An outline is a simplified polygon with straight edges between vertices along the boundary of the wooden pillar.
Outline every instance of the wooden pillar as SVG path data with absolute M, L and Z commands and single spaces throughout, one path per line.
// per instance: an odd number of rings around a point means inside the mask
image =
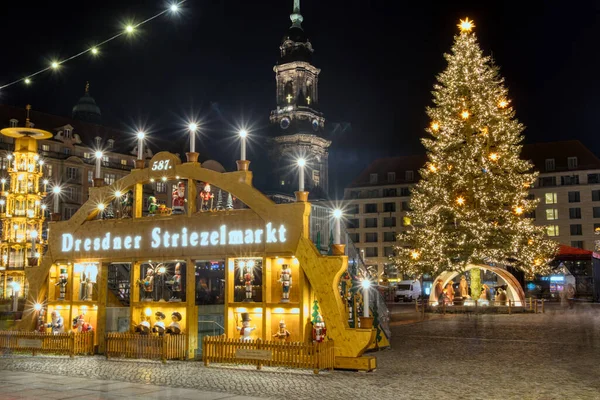
M 192 216 L 196 211 L 196 206 L 197 196 L 196 189 L 197 191 L 196 185 L 196 181 L 193 179 L 188 179 L 188 191 L 187 214 L 188 216 Z
M 139 183 L 135 183 L 134 194 L 134 206 L 133 217 L 136 218 L 141 218 L 143 214 L 143 184 Z
M 132 262 L 130 272 L 130 304 L 132 305 L 136 303 L 140 302 L 140 286 L 136 283 L 140 276 L 141 265 L 141 261 L 135 260 L 137 261 Z M 133 322 L 133 318 L 131 318 L 130 321 Z M 133 317 L 132 315 L 129 317 Z M 132 306 L 129 307 L 133 308 Z
M 98 345 L 98 353 L 102 355 L 105 351 L 106 318 L 106 307 L 108 292 L 108 270 L 109 268 L 107 263 L 100 263 L 99 268 L 99 278 L 97 282 L 98 293 L 96 331 L 96 338 Z
M 195 349 L 199 347 L 198 338 L 198 310 L 195 304 L 196 281 L 195 276 L 195 262 L 189 257 L 186 261 L 186 285 L 185 289 L 186 293 L 186 313 L 187 321 L 186 321 L 188 337 L 187 350 L 187 358 L 192 360 L 195 356 Z M 188 202 L 188 207 L 190 207 L 189 200 Z

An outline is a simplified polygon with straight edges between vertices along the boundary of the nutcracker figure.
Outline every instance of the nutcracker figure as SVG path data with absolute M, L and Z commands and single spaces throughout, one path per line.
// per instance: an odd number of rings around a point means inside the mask
M 88 332 L 93 330 L 92 324 L 85 322 L 84 315 L 82 314 L 80 315 L 73 319 L 73 323 L 72 328 L 77 330 L 77 332 Z
M 51 322 L 46 325 L 47 328 L 51 328 L 53 334 L 64 333 L 64 322 L 62 317 L 58 311 L 54 310 L 51 314 Z
M 165 329 L 164 319 L 166 318 L 165 314 L 159 311 L 155 313 L 155 315 L 156 321 L 152 329 L 153 332 L 158 333 L 159 336 L 163 336 L 165 332 L 166 328 Z
M 272 336 L 282 341 L 285 341 L 291 335 L 289 331 L 286 329 L 286 325 L 284 319 L 281 319 L 279 323 L 279 327 L 278 331 Z
M 209 203 L 212 197 L 211 188 L 209 183 L 206 183 L 203 189 L 200 193 L 199 195 L 201 202 L 200 210 L 203 211 L 209 211 L 210 209 Z
M 288 264 L 283 264 L 280 274 L 279 282 L 281 283 L 282 287 L 282 297 L 280 301 L 282 303 L 289 303 L 289 292 L 291 288 L 292 284 L 292 272 Z
M 175 271 L 172 279 L 169 283 L 171 284 L 172 292 L 171 298 L 168 300 L 171 302 L 181 302 L 181 293 L 182 289 L 181 282 L 181 267 L 179 262 L 175 266 Z
M 143 335 L 147 335 L 149 334 L 151 330 L 150 328 L 150 324 L 146 317 L 142 314 L 142 320 L 139 324 L 135 326 L 134 332 L 139 333 Z
M 185 196 L 185 182 L 178 182 L 177 189 L 173 191 L 172 198 L 172 214 L 181 214 L 185 213 L 185 205 L 186 201 Z
M 245 298 L 242 302 L 253 302 L 252 296 L 253 292 L 253 281 L 254 277 L 253 273 L 254 261 L 251 260 L 244 263 L 243 261 L 240 262 L 240 266 L 243 270 L 242 280 L 245 286 Z
M 54 286 L 60 286 L 59 296 L 58 300 L 65 300 L 66 290 L 66 286 L 68 282 L 67 266 L 61 266 L 60 269 L 60 273 L 57 282 Z
M 148 215 L 150 216 L 154 216 L 156 213 L 158 209 L 158 204 L 156 198 L 153 196 L 149 196 L 148 199 Z
M 326 329 L 325 324 L 322 319 L 321 315 L 316 316 L 316 322 L 313 327 L 312 333 L 313 337 L 313 342 L 317 342 L 318 343 L 323 342 L 326 336 Z
M 250 322 L 251 320 L 249 316 L 249 313 L 242 313 L 242 327 L 236 327 L 236 328 L 239 332 L 240 330 L 241 340 L 246 341 L 252 340 L 251 336 L 251 332 L 255 330 L 256 329 L 255 325 L 254 327 L 250 327 Z
M 171 334 L 180 334 L 181 332 L 180 322 L 182 319 L 182 315 L 178 312 L 174 311 L 171 315 L 172 321 L 170 325 L 166 329 L 166 333 Z
M 121 202 L 122 212 L 122 216 L 123 218 L 127 218 L 131 217 L 131 212 L 133 204 L 133 191 L 129 190 L 124 196 Z
M 144 291 L 144 297 L 142 301 L 153 301 L 154 281 L 154 272 L 152 268 L 148 266 L 144 280 L 138 280 L 137 282 L 141 287 Z

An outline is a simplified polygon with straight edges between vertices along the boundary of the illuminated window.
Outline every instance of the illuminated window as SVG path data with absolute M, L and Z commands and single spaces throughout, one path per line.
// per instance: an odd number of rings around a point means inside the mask
M 546 220 L 557 220 L 558 218 L 558 210 L 556 209 L 547 209 L 546 212 Z
M 114 174 L 105 173 L 104 178 L 105 185 L 111 185 L 115 182 L 116 178 L 116 175 Z
M 545 204 L 556 204 L 557 202 L 557 193 L 545 193 Z
M 126 159 L 121 159 L 121 165 L 123 166 L 127 166 L 128 162 Z
M 547 229 L 547 235 L 552 237 L 559 236 L 559 226 L 557 225 L 550 225 L 546 227 Z
M 45 152 L 49 152 L 50 150 L 50 146 L 46 144 L 43 144 L 41 147 L 42 151 Z

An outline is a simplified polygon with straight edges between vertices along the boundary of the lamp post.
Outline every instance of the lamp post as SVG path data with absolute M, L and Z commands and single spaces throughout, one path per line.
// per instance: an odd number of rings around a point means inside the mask
M 248 134 L 246 130 L 242 129 L 239 133 L 239 135 L 241 139 L 241 153 L 240 160 L 245 161 L 246 159 L 246 138 Z
M 196 123 L 190 123 L 188 126 L 188 128 L 190 132 L 190 151 L 191 153 L 195 153 L 195 146 L 196 132 L 198 127 Z
M 61 192 L 61 190 L 60 186 L 55 186 L 53 187 L 54 201 L 54 212 L 55 214 L 59 214 L 59 196 Z
M 101 178 L 101 164 L 103 156 L 103 155 L 102 151 L 96 151 L 95 154 L 96 159 L 95 170 L 95 178 L 97 179 Z
M 304 186 L 304 168 L 306 164 L 306 160 L 304 158 L 300 158 L 297 162 L 299 169 L 299 192 L 304 192 L 305 187 Z

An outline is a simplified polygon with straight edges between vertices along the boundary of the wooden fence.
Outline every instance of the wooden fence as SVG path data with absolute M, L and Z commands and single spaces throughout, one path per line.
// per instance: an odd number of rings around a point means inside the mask
M 289 342 L 255 340 L 249 341 L 243 341 L 239 339 L 229 339 L 224 336 L 203 336 L 203 362 L 207 366 L 211 363 L 256 364 L 259 370 L 263 365 L 268 366 L 307 369 L 312 369 L 316 375 L 322 369 L 334 369 L 334 342 L 330 340 L 320 343 Z
M 154 335 L 144 335 L 132 333 L 120 333 L 114 332 L 106 334 L 106 358 L 115 357 L 143 359 L 159 359 L 164 362 L 171 359 L 186 359 L 187 349 L 187 334 L 158 336 Z
M 72 356 L 79 354 L 94 354 L 94 332 L 73 333 L 73 332 L 55 334 L 26 331 L 0 331 L 0 350 L 3 353 L 9 353 L 30 352 L 34 355 L 39 354 L 63 354 Z

